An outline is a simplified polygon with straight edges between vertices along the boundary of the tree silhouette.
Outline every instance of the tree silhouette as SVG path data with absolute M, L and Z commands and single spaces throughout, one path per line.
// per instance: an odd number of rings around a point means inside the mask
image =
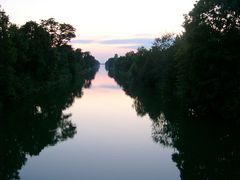
M 52 41 L 52 45 L 53 47 L 57 47 L 65 45 L 73 38 L 76 36 L 75 33 L 75 28 L 69 24 L 63 23 L 64 24 L 56 22 L 54 18 L 52 18 L 45 20 L 41 20 L 41 25 L 51 36 Z

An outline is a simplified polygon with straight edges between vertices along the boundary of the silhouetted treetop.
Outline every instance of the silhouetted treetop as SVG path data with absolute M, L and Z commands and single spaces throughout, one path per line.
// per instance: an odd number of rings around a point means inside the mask
M 52 46 L 56 47 L 60 46 L 65 45 L 73 38 L 76 37 L 75 32 L 75 28 L 71 25 L 69 24 L 56 22 L 54 18 L 51 18 L 47 20 L 41 20 L 41 25 L 51 36 L 52 42 Z
M 164 35 L 160 38 L 156 38 L 154 42 L 153 43 L 152 47 L 152 51 L 162 51 L 167 49 L 174 44 L 175 40 L 175 35 L 173 33 L 169 33 Z
M 236 29 L 239 30 L 240 28 L 240 4 L 239 0 L 225 1 L 227 0 L 201 0 L 196 3 L 196 4 L 194 8 L 189 14 L 185 16 L 185 21 L 184 26 L 187 30 L 189 26 L 189 25 L 193 23 L 193 24 L 197 24 L 200 26 L 205 25 L 209 26 L 216 31 L 223 33 L 225 33 L 232 29 Z
M 240 86 L 240 55 L 239 51 L 240 33 L 240 1 L 236 0 L 231 1 L 221 0 L 200 0 L 195 5 L 193 9 L 185 18 L 184 26 L 185 30 L 181 35 L 167 34 L 155 39 L 151 48 L 147 49 L 142 47 L 138 48 L 137 52 L 127 52 L 125 56 L 110 58 L 105 64 L 110 76 L 115 78 L 118 83 L 130 90 L 135 87 L 143 87 L 152 91 L 157 92 L 164 101 L 168 101 L 175 98 L 194 116 L 203 116 L 213 114 L 216 116 L 220 116 L 222 120 L 227 121 L 240 122 L 239 118 Z
M 0 9 L 0 88 L 1 86 L 0 95 L 0 109 L 2 103 L 7 102 L 10 100 L 18 100 L 24 97 L 51 89 L 70 82 L 79 77 L 83 79 L 86 74 L 92 71 L 95 71 L 99 63 L 94 57 L 90 55 L 90 52 L 86 53 L 79 49 L 75 50 L 71 46 L 67 44 L 75 35 L 75 28 L 69 24 L 56 22 L 55 19 L 51 18 L 47 20 L 42 20 L 40 24 L 33 21 L 30 21 L 19 27 L 9 21 L 9 19 L 4 10 Z

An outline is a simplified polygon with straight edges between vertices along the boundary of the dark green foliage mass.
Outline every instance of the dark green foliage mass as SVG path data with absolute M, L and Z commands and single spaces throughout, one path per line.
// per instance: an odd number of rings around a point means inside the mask
M 50 34 L 51 38 L 51 42 L 52 46 L 56 47 L 60 46 L 65 45 L 73 38 L 75 37 L 75 28 L 68 24 L 63 23 L 63 24 L 56 22 L 55 19 L 51 18 L 47 20 L 41 20 L 41 26 Z
M 63 111 L 73 103 L 75 97 L 81 97 L 83 87 L 89 87 L 99 66 L 99 62 L 88 52 L 84 52 L 80 49 L 74 50 L 71 46 L 67 44 L 75 35 L 75 30 L 70 24 L 61 24 L 52 19 L 40 22 L 41 24 L 31 21 L 19 27 L 9 22 L 9 18 L 4 11 L 0 9 L 0 148 L 0 161 L 3 166 L 0 167 L 0 179 L 19 179 L 19 174 L 18 170 L 25 164 L 28 155 L 32 156 L 37 155 L 47 146 L 52 146 L 59 142 L 73 137 L 76 133 L 76 127 L 70 120 L 71 114 L 64 114 Z
M 160 38 L 157 38 L 150 49 L 146 49 L 143 47 L 139 48 L 137 52 L 128 52 L 125 56 L 110 58 L 106 63 L 106 67 L 109 72 L 110 76 L 114 77 L 124 88 L 143 87 L 159 94 L 162 101 L 166 102 L 172 99 L 176 99 L 190 114 L 197 116 L 207 116 L 211 114 L 218 120 L 217 116 L 221 119 L 239 121 L 240 99 L 240 53 L 239 49 L 240 35 L 240 6 L 239 1 L 209 0 L 200 0 L 195 5 L 193 9 L 185 18 L 184 26 L 185 30 L 181 35 L 176 36 L 172 34 L 167 34 Z
M 194 9 L 185 17 L 186 19 L 184 25 L 186 32 L 183 34 L 180 49 L 176 58 L 178 60 L 179 70 L 178 78 L 179 84 L 179 91 L 181 96 L 186 98 L 189 105 L 194 109 L 202 113 L 209 113 L 216 110 L 216 104 L 222 104 L 222 106 L 218 107 L 219 112 L 226 112 L 228 115 L 236 118 L 235 113 L 239 111 L 240 89 L 240 55 L 238 46 L 240 38 L 240 16 L 239 1 L 212 1 L 200 1 L 196 4 Z
M 92 69 L 96 69 L 99 64 L 90 53 L 81 51 L 81 49 L 74 50 L 68 43 L 75 35 L 75 28 L 68 24 L 63 23 L 63 24 L 57 22 L 52 18 L 46 20 L 42 20 L 40 24 L 30 21 L 20 27 L 13 24 L 9 21 L 9 18 L 4 11 L 0 9 L 0 88 L 0 106 L 8 101 L 14 101 L 30 95 L 42 92 L 68 84 L 75 79 L 80 78 L 84 79 L 84 76 Z
M 227 180 L 240 178 L 240 154 L 239 132 L 240 122 L 240 53 L 239 49 L 240 35 L 240 6 L 239 1 L 209 0 L 200 0 L 189 14 L 185 16 L 185 23 L 184 21 L 185 32 L 179 36 L 175 36 L 171 34 L 164 35 L 162 38 L 157 38 L 150 49 L 142 47 L 135 52 L 130 52 L 123 56 L 110 58 L 106 63 L 106 68 L 109 72 L 109 76 L 113 77 L 116 81 L 123 89 L 125 93 L 134 99 L 133 106 L 139 116 L 148 115 L 152 120 L 152 137 L 154 142 L 167 146 L 173 147 L 176 151 L 172 154 L 172 158 L 180 172 L 180 179 L 185 180 L 196 179 L 194 180 L 216 179 Z
M 240 53 L 239 49 L 240 35 L 240 1 L 208 0 L 200 0 L 189 14 L 185 16 L 185 20 L 184 25 L 185 31 L 182 35 L 176 36 L 169 34 L 165 35 L 161 38 L 157 38 L 150 49 L 142 47 L 135 52 L 130 52 L 123 56 L 110 58 L 106 63 L 106 68 L 109 73 L 130 97 L 134 99 L 133 106 L 139 116 L 148 115 L 152 120 L 152 137 L 154 142 L 173 147 L 176 151 L 172 154 L 172 158 L 180 172 L 180 178 L 183 180 L 194 179 L 198 180 L 207 179 L 239 179 L 240 147 L 239 139 L 240 115 Z

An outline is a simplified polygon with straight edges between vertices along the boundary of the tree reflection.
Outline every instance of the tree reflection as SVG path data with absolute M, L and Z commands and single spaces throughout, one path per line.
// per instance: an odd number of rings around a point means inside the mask
M 67 86 L 58 89 L 51 93 L 49 92 L 42 96 L 29 98 L 26 102 L 17 103 L 9 105 L 5 105 L 1 108 L 0 119 L 0 164 L 1 162 L 0 171 L 0 179 L 19 179 L 19 171 L 26 162 L 28 155 L 33 156 L 37 156 L 46 146 L 53 146 L 58 143 L 74 137 L 77 131 L 75 126 L 71 121 L 71 115 L 62 111 L 71 106 L 74 101 L 75 97 L 82 97 L 82 89 L 86 80 L 80 79 Z M 90 84 L 90 80 L 94 78 L 95 70 L 94 71 L 93 76 L 90 76 L 87 80 Z
M 149 115 L 152 121 L 152 137 L 154 142 L 167 146 L 173 147 L 176 151 L 172 156 L 172 159 L 176 164 L 180 172 L 181 179 L 185 180 L 226 179 L 240 179 L 240 139 L 239 125 L 237 120 L 229 121 L 222 119 L 216 114 L 210 114 L 203 116 L 195 116 L 192 111 L 181 108 L 182 107 L 177 100 L 166 97 L 162 97 L 156 92 L 145 87 L 135 87 L 125 81 L 124 78 L 116 76 L 115 79 L 118 83 L 123 88 L 127 95 L 131 96 L 134 100 L 133 106 L 139 116 Z
M 152 125 L 152 137 L 154 141 L 154 142 L 163 144 L 165 146 L 172 146 L 173 144 L 172 135 L 172 131 L 170 130 L 170 126 L 166 120 L 164 114 L 160 114 L 158 121 L 153 122 Z
M 197 123 L 197 125 L 193 124 L 187 128 L 185 126 L 179 127 L 179 139 L 174 142 L 174 147 L 178 149 L 178 153 L 173 154 L 172 158 L 174 162 L 176 162 L 177 166 L 180 170 L 182 179 L 239 179 L 240 176 L 239 157 L 240 148 L 239 143 L 239 135 L 235 127 L 218 126 L 202 125 Z

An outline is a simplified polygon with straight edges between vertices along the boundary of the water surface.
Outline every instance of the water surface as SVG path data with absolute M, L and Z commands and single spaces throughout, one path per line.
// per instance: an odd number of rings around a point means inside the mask
M 147 115 L 142 117 L 137 115 L 133 105 L 133 101 L 116 83 L 113 79 L 109 78 L 106 72 L 102 66 L 92 82 L 91 88 L 83 90 L 83 94 L 81 98 L 76 98 L 71 106 L 62 112 L 66 115 L 71 114 L 70 121 L 76 128 L 76 134 L 71 138 L 46 147 L 37 155 L 29 156 L 28 154 L 26 163 L 22 168 L 20 172 L 20 177 L 25 180 L 60 179 L 109 180 L 123 180 L 131 180 L 135 179 L 140 180 L 156 180 L 154 179 L 175 180 L 180 179 L 180 174 L 175 162 L 172 161 L 172 154 L 176 151 L 173 147 L 155 143 L 152 138 L 153 122 Z

